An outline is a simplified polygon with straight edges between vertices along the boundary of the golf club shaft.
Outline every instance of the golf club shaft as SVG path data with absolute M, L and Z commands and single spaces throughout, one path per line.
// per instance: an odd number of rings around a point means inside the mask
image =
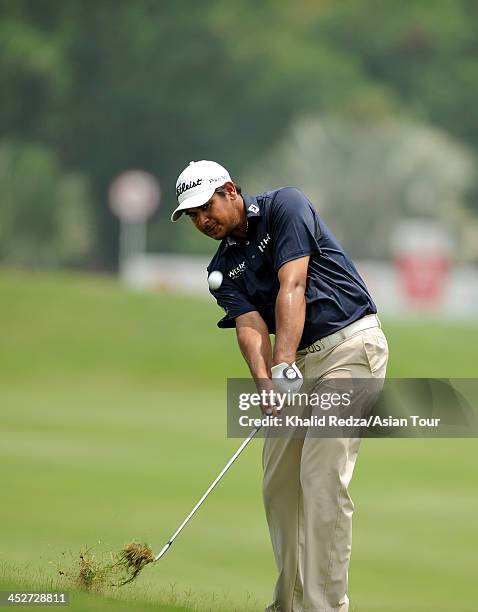
M 155 558 L 157 562 L 167 551 L 175 539 L 199 508 L 209 494 L 215 487 L 234 462 L 244 449 L 254 437 L 261 428 L 260 426 L 251 431 L 251 432 L 234 454 L 215 479 L 208 488 L 194 507 L 175 532 L 170 539 L 161 550 Z

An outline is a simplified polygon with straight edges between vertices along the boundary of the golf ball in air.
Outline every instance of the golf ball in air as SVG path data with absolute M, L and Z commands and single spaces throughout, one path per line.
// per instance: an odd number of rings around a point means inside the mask
M 208 283 L 211 290 L 215 290 L 219 289 L 222 283 L 223 279 L 223 275 L 220 271 L 216 270 L 212 272 L 211 272 L 209 276 L 208 277 Z

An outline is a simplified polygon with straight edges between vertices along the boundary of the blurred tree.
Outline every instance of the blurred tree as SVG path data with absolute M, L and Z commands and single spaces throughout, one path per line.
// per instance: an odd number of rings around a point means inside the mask
M 401 3 L 377 0 L 363 0 L 349 3 L 335 3 L 316 25 L 317 36 L 325 40 L 335 48 L 346 49 L 358 58 L 369 79 L 391 86 L 406 107 L 428 122 L 438 124 L 458 137 L 469 141 L 478 147 L 478 115 L 476 102 L 478 93 L 478 46 L 476 36 L 478 24 L 478 6 L 476 2 L 465 0 L 431 3 L 421 0 L 411 0 Z
M 116 224 L 105 205 L 106 188 L 114 175 L 126 168 L 139 166 L 158 175 L 162 183 L 165 203 L 153 232 L 153 243 L 165 249 L 177 248 L 184 229 L 168 225 L 169 210 L 174 205 L 174 180 L 179 170 L 191 159 L 218 158 L 237 174 L 278 140 L 293 115 L 308 101 L 312 105 L 335 103 L 364 80 L 354 59 L 317 46 L 309 36 L 302 36 L 310 10 L 315 17 L 317 12 L 309 2 L 300 2 L 295 32 L 290 31 L 291 9 L 282 4 L 267 2 L 262 6 L 252 2 L 224 3 L 214 0 L 180 3 L 146 0 L 130 3 L 84 0 L 51 0 L 0 2 L 0 15 L 5 26 L 12 23 L 16 32 L 2 41 L 6 52 L 0 60 L 0 76 L 5 75 L 10 85 L 9 119 L 1 128 L 11 137 L 31 136 L 55 148 L 68 166 L 81 168 L 92 180 L 96 196 L 97 241 L 103 258 L 112 261 L 116 245 Z M 43 72 L 35 64 L 36 53 L 48 42 L 44 53 L 49 59 Z M 30 42 L 21 52 L 16 52 L 18 31 Z M 23 94 L 31 82 L 40 83 L 31 96 Z M 14 104 L 23 99 L 23 108 Z
M 252 167 L 246 184 L 248 188 L 260 189 L 265 183 L 271 188 L 283 185 L 300 185 L 352 256 L 364 258 L 386 258 L 390 256 L 390 241 L 396 224 L 403 218 L 417 217 L 440 220 L 460 238 L 464 236 L 470 224 L 470 214 L 466 212 L 464 198 L 473 180 L 474 159 L 469 150 L 453 140 L 446 132 L 417 123 L 389 120 L 366 125 L 329 116 L 320 118 L 307 117 L 294 122 L 281 143 L 260 163 Z M 463 257 L 475 256 L 462 238 L 457 253 Z
M 0 0 L 0 80 L 2 84 L 1 93 L 0 134 L 33 140 L 50 124 L 54 110 L 62 106 L 67 98 L 70 84 L 68 60 L 65 47 L 65 33 L 60 29 L 53 29 L 44 23 L 46 15 L 53 12 L 53 4 L 40 0 L 36 2 L 28 2 L 24 0 Z
M 401 3 L 390 0 L 361 0 L 347 3 L 334 3 L 315 25 L 317 36 L 335 48 L 345 49 L 358 58 L 368 78 L 392 90 L 408 114 L 444 129 L 470 145 L 473 150 L 478 152 L 478 49 L 478 3 L 474 0 L 461 0 L 431 3 L 424 0 L 410 0 Z M 478 214 L 478 198 L 473 197 L 478 191 L 477 178 L 469 197 L 469 204 Z
M 2 187 L 2 204 L 0 208 L 0 259 L 8 263 L 34 265 L 84 264 L 86 257 L 92 249 L 92 225 L 89 205 L 88 182 L 81 174 L 63 174 L 55 155 L 47 148 L 40 145 L 8 142 L 2 141 L 0 145 L 0 183 Z
M 91 179 L 96 232 L 95 241 L 102 265 L 114 263 L 117 244 L 117 225 L 106 205 L 106 190 L 113 176 L 129 167 L 142 167 L 160 178 L 164 203 L 150 231 L 151 246 L 165 250 L 210 249 L 208 241 L 197 241 L 182 226 L 170 226 L 168 218 L 174 203 L 174 181 L 179 171 L 192 159 L 215 158 L 224 163 L 237 178 L 280 141 L 294 116 L 306 112 L 330 111 L 372 122 L 378 117 L 404 113 L 443 127 L 478 150 L 476 39 L 478 8 L 472 0 L 436 3 L 414 0 L 404 3 L 377 0 L 272 2 L 204 0 L 200 2 L 81 0 L 0 0 L 0 70 L 1 94 L 0 135 L 17 141 L 38 142 L 52 148 L 65 168 L 79 169 Z

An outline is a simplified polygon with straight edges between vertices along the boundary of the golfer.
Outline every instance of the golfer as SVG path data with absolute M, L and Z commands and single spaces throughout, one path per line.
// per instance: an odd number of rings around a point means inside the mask
M 199 231 L 221 243 L 207 270 L 222 272 L 222 284 L 210 291 L 226 314 L 217 325 L 222 328 L 235 328 L 240 349 L 255 380 L 292 379 L 299 385 L 303 376 L 320 382 L 333 378 L 385 378 L 388 353 L 387 343 L 376 314 L 376 308 L 364 283 L 353 264 L 306 196 L 296 188 L 287 187 L 252 196 L 243 193 L 224 167 L 212 161 L 204 160 L 190 163 L 180 175 L 176 185 L 178 204 L 170 219 L 177 221 L 184 212 Z M 349 611 L 348 570 L 351 552 L 353 503 L 348 491 L 359 448 L 360 438 L 320 438 L 307 435 L 303 438 L 265 438 L 263 452 L 263 497 L 278 573 L 272 602 L 265 611 L 296 612 L 345 612 Z M 269 334 L 276 334 L 273 348 Z

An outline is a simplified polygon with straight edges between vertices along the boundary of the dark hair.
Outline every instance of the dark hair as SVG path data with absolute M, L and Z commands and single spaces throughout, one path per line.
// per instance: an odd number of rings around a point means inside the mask
M 225 184 L 215 189 L 215 193 L 217 193 L 225 197 L 226 193 Z M 236 188 L 236 190 L 239 195 L 243 194 L 242 193 L 241 187 L 238 184 L 237 185 L 233 179 L 232 180 Z

